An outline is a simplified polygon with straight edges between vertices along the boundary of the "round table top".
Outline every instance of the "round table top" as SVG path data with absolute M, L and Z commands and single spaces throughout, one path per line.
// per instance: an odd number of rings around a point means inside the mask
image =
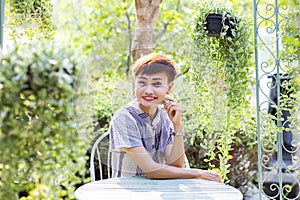
M 112 178 L 88 183 L 78 188 L 75 192 L 75 197 L 80 200 L 119 199 L 117 200 L 131 199 L 135 200 L 140 199 L 146 200 L 167 199 L 188 199 L 219 200 L 242 200 L 243 197 L 240 191 L 230 186 L 220 183 L 198 179 L 178 179 L 156 180 L 151 180 L 144 177 L 123 177 L 119 178 Z

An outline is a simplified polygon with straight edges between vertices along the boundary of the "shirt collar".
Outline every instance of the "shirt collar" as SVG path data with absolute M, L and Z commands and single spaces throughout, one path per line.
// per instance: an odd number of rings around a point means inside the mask
M 161 114 L 161 108 L 158 107 L 157 112 L 153 120 L 151 120 L 150 116 L 147 114 L 140 108 L 139 103 L 136 98 L 129 104 L 136 110 L 137 113 L 140 117 L 145 119 L 146 117 L 146 121 L 152 125 L 152 126 L 156 126 L 159 123 Z

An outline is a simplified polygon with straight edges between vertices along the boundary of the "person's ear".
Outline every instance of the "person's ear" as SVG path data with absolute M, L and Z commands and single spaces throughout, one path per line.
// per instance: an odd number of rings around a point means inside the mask
M 168 89 L 167 94 L 171 94 L 170 93 L 174 85 L 174 82 L 172 82 L 168 85 Z

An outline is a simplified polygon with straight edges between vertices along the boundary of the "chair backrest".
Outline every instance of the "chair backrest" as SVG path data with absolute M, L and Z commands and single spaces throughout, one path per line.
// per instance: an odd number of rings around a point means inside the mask
M 104 145 L 104 140 L 108 138 L 109 138 L 109 130 L 98 137 L 96 141 L 94 143 L 91 150 L 90 161 L 90 174 L 91 180 L 92 182 L 96 180 L 96 174 L 95 176 L 96 170 L 95 163 L 98 163 L 99 168 L 97 171 L 99 170 L 99 177 L 101 181 L 103 179 L 103 175 L 102 164 L 106 165 L 107 169 L 107 175 L 109 179 L 110 177 L 111 169 L 110 171 L 111 165 L 110 166 L 111 160 L 111 153 L 110 148 L 109 141 L 105 143 L 105 144 L 109 146 L 103 149 L 107 150 L 108 148 L 107 155 L 107 160 L 103 162 L 103 156 L 100 156 L 105 153 L 101 152 L 102 148 L 101 141 Z
M 189 170 L 190 167 L 188 159 L 185 153 L 184 155 L 184 168 L 188 168 Z
M 96 141 L 94 143 L 92 147 L 90 159 L 90 172 L 91 180 L 92 182 L 96 180 L 96 174 L 95 176 L 96 171 L 95 164 L 95 160 L 97 161 L 99 168 L 99 176 L 101 181 L 103 178 L 103 174 L 102 165 L 103 163 L 106 165 L 107 169 L 107 175 L 109 179 L 111 176 L 111 151 L 109 143 L 109 142 L 105 144 L 108 144 L 108 147 L 107 146 L 106 151 L 108 148 L 107 154 L 107 159 L 105 162 L 101 162 L 104 160 L 101 157 L 101 143 L 105 138 L 109 138 L 109 130 L 98 137 Z M 187 155 L 184 155 L 185 160 L 184 164 L 185 164 L 184 168 L 190 168 L 189 162 L 186 156 Z

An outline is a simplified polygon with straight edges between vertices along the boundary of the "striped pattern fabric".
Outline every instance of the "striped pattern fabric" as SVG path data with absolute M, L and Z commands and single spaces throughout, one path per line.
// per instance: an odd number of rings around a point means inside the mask
M 125 147 L 130 148 L 135 147 L 144 146 L 154 161 L 163 164 L 165 163 L 165 157 L 164 153 L 167 145 L 172 144 L 173 140 L 173 126 L 165 111 L 161 108 L 159 108 L 154 119 L 153 120 L 145 113 L 141 110 L 136 99 L 118 110 L 114 115 L 110 124 L 110 142 L 112 153 L 112 177 L 137 176 L 143 176 L 145 175 L 135 163 L 122 149 Z

